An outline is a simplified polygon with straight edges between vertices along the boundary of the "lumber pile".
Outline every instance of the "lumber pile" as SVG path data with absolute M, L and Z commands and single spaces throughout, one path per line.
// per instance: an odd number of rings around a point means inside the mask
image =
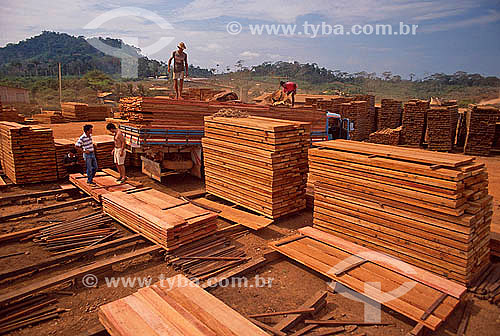
M 240 205 L 271 218 L 275 218 L 304 209 L 306 204 L 305 195 L 307 172 L 307 151 L 310 144 L 310 125 L 306 123 L 256 117 L 239 118 L 205 117 L 205 136 L 202 141 L 204 155 L 206 188 L 207 192 Z
M 17 110 L 15 108 L 11 107 L 3 107 L 0 103 L 0 121 L 6 121 L 11 122 L 22 123 L 25 121 L 25 117 L 23 115 L 19 114 Z
M 187 336 L 203 335 L 250 336 L 267 336 L 268 334 L 253 324 L 244 317 L 221 301 L 182 275 L 178 275 L 171 278 L 163 280 L 151 286 L 139 289 L 136 293 L 113 302 L 101 306 L 98 313 L 99 319 L 111 335 L 122 336 L 136 336 L 140 330 L 140 335 L 149 336 L 164 335 Z
M 65 157 L 75 145 L 75 141 L 70 140 L 66 139 L 54 139 L 55 149 L 56 161 L 57 175 L 58 179 L 64 179 L 68 177 L 68 173 L 65 162 Z M 76 154 L 80 157 L 81 157 L 81 154 Z M 82 160 L 84 158 L 78 158 Z
M 353 96 L 354 100 L 357 101 L 366 101 L 368 106 L 368 119 L 367 124 L 368 122 L 370 126 L 369 129 L 369 133 L 371 133 L 377 131 L 377 123 L 375 107 L 375 96 L 373 95 L 362 94 L 358 94 Z
M 133 231 L 138 233 L 169 251 L 191 242 L 203 238 L 216 232 L 217 228 L 217 214 L 156 190 L 151 189 L 142 191 L 122 192 L 113 192 L 102 195 L 103 211 Z
M 369 107 L 368 102 L 364 101 L 354 101 L 347 103 L 342 103 L 340 106 L 340 114 L 342 118 L 347 118 L 354 123 L 354 129 L 350 135 L 352 140 L 357 140 L 361 141 L 369 138 L 370 133 L 372 132 L 371 113 L 371 109 Z
M 42 182 L 57 181 L 56 156 L 52 130 L 48 128 L 29 126 L 8 122 L 0 122 L 0 129 L 1 159 L 4 172 L 14 183 L 18 184 Z
M 431 106 L 427 113 L 428 149 L 438 151 L 450 151 L 453 149 L 456 136 L 456 132 L 458 120 L 458 105 L 452 105 L 450 106 Z
M 61 104 L 62 114 L 62 116 L 66 119 L 70 121 L 86 121 L 87 119 L 87 108 L 88 104 L 75 102 L 65 102 Z
M 481 155 L 486 156 L 490 155 L 491 148 L 495 134 L 496 123 L 498 122 L 500 113 L 498 108 L 486 106 L 479 106 L 473 105 L 467 116 L 467 133 L 464 150 L 464 153 L 468 155 Z
M 299 233 L 270 243 L 271 248 L 341 284 L 417 322 L 434 331 L 449 317 L 466 291 L 465 287 L 392 257 L 353 243 L 329 233 L 310 227 L 298 229 Z M 399 293 L 394 296 L 388 293 Z
M 429 102 L 422 100 L 412 100 L 404 104 L 403 112 L 402 125 L 401 143 L 409 147 L 420 147 L 423 141 L 426 128 L 426 124 L 427 112 L 429 108 Z
M 100 169 L 107 168 L 111 168 L 115 167 L 114 160 L 112 153 L 114 146 L 114 137 L 111 135 L 98 135 L 96 136 L 92 136 L 92 140 L 94 145 L 95 153 L 97 162 Z
M 341 140 L 321 142 L 309 151 L 310 171 L 314 181 L 314 227 L 331 233 L 347 240 L 396 257 L 413 265 L 430 271 L 462 284 L 470 284 L 489 264 L 490 227 L 492 216 L 492 198 L 488 193 L 488 174 L 484 165 L 475 162 L 475 158 L 461 155 L 433 152 L 423 150 Z
M 369 142 L 372 143 L 391 145 L 396 146 L 400 144 L 400 139 L 402 130 L 402 126 L 399 127 L 394 129 L 386 129 L 380 130 L 376 132 L 371 133 L 369 137 Z
M 67 122 L 60 111 L 43 111 L 42 113 L 33 115 L 32 118 L 37 122 L 41 124 L 54 124 L 63 123 Z
M 86 120 L 89 121 L 101 121 L 106 119 L 106 118 L 111 116 L 111 110 L 109 106 L 100 104 L 97 104 L 93 105 L 88 105 L 86 108 Z
M 121 232 L 112 226 L 113 219 L 101 213 L 92 214 L 58 224 L 42 230 L 34 236 L 33 241 L 51 253 L 65 253 L 84 248 L 113 239 L 118 238 Z
M 496 231 L 493 227 L 493 229 L 491 233 L 491 240 L 490 244 L 491 254 L 495 256 L 500 258 L 500 232 Z
M 388 128 L 393 129 L 399 127 L 401 124 L 401 119 L 402 113 L 401 102 L 393 99 L 381 99 L 381 107 L 378 114 L 377 119 L 377 130 Z

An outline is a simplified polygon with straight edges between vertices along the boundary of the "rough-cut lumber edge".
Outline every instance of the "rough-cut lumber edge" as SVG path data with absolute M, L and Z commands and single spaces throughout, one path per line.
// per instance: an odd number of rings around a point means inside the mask
M 279 321 L 274 327 L 276 329 L 281 331 L 285 331 L 292 328 L 300 322 L 305 316 L 305 314 L 291 314 Z M 310 308 L 315 306 L 326 299 L 328 292 L 323 290 L 319 290 L 321 291 L 316 292 L 312 297 L 305 301 L 302 305 L 297 308 L 299 309 L 305 309 Z
M 362 253 L 364 258 L 380 266 L 394 271 L 394 265 L 404 263 L 386 254 L 385 256 L 394 262 L 389 263 L 382 260 L 374 259 L 370 259 L 370 252 L 374 252 L 372 250 L 336 237 L 335 236 L 313 228 L 311 227 L 299 228 L 299 232 L 304 235 L 330 245 L 354 255 Z M 449 295 L 458 299 L 460 299 L 466 291 L 466 287 L 455 283 L 449 280 L 440 277 L 420 268 L 412 266 L 413 272 L 405 272 L 404 268 L 398 268 L 397 272 L 411 279 L 419 282 Z
M 91 273 L 121 262 L 127 261 L 140 256 L 161 251 L 163 249 L 159 246 L 150 246 L 136 251 L 117 256 L 99 261 L 92 264 L 74 269 L 53 277 L 27 286 L 0 296 L 0 307 L 1 307 L 10 302 L 21 298 L 55 286 L 86 274 Z
M 264 323 L 259 321 L 252 318 L 248 318 L 248 320 L 260 328 L 269 332 L 277 336 L 287 336 L 287 334 L 278 330 L 274 327 L 272 327 Z
M 57 225 L 59 223 L 51 223 L 53 224 L 49 224 L 45 225 L 18 231 L 13 232 L 6 234 L 0 235 L 0 243 L 11 241 L 17 239 L 26 237 L 36 233 L 44 229 Z
M 0 197 L 0 203 L 4 202 L 8 202 L 20 199 L 31 197 L 36 197 L 47 196 L 62 193 L 70 193 L 74 191 L 78 190 L 75 186 L 71 186 L 71 188 L 63 188 L 46 191 L 42 191 L 22 194 Z

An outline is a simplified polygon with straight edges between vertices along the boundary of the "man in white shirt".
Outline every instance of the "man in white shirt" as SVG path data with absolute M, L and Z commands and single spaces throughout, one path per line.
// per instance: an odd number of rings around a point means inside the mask
M 78 150 L 82 150 L 86 165 L 87 183 L 91 185 L 97 185 L 92 181 L 96 173 L 98 168 L 97 161 L 95 155 L 94 148 L 91 136 L 93 127 L 93 126 L 88 124 L 83 127 L 84 132 L 76 142 L 75 147 Z

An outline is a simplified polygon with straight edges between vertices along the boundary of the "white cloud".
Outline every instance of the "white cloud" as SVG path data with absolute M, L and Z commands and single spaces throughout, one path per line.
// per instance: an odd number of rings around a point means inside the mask
M 259 57 L 260 55 L 259 53 L 250 51 L 247 50 L 239 54 L 240 57 L 242 57 L 251 59 Z

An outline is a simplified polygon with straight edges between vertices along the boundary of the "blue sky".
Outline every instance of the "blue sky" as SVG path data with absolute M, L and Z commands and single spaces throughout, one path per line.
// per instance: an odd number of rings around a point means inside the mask
M 50 30 L 85 36 L 106 36 L 123 39 L 144 49 L 163 38 L 172 42 L 148 57 L 166 61 L 177 43 L 182 40 L 186 43 L 190 62 L 204 67 L 215 68 L 218 63 L 222 68 L 233 67 L 237 60 L 243 59 L 245 65 L 255 65 L 265 61 L 288 60 L 315 63 L 333 70 L 337 69 L 349 72 L 367 71 L 379 74 L 387 70 L 407 78 L 408 74 L 413 73 L 420 77 L 437 72 L 451 73 L 458 71 L 500 76 L 500 0 L 435 0 L 424 1 L 402 0 L 338 0 L 334 1 L 314 0 L 303 1 L 289 0 L 232 1 L 228 0 L 159 1 L 149 0 L 108 1 L 96 0 L 20 0 L 16 2 L 9 0 L 0 0 L 0 46 L 39 34 L 43 30 Z M 399 22 L 418 25 L 417 34 L 405 36 L 347 35 L 320 35 L 314 38 L 305 34 L 292 36 L 276 35 L 252 35 L 248 25 L 265 24 L 297 24 L 296 33 L 303 30 L 303 25 L 306 21 L 311 24 L 319 25 L 323 22 L 332 26 L 342 24 L 347 32 L 353 25 L 388 24 L 399 30 Z M 130 7 L 131 12 L 140 14 L 141 10 L 153 14 L 145 19 L 144 15 L 117 17 L 112 16 L 95 29 L 84 29 L 88 24 L 101 15 L 125 7 Z M 239 35 L 232 35 L 227 32 L 227 24 L 233 21 L 239 22 L 243 29 Z M 159 26 L 159 19 L 170 24 L 167 30 Z

